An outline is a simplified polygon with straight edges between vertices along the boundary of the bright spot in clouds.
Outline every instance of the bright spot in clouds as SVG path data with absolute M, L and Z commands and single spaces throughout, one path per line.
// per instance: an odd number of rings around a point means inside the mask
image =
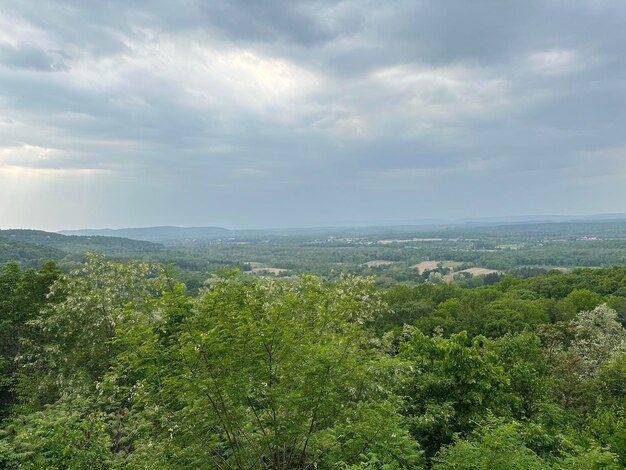
M 530 56 L 530 62 L 531 66 L 535 71 L 549 75 L 556 75 L 570 72 L 575 70 L 579 64 L 580 58 L 577 52 L 572 50 L 555 49 L 537 53 L 535 53 Z

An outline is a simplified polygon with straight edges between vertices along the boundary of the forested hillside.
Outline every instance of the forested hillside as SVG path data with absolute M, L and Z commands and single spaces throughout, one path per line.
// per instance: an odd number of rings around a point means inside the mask
M 130 257 L 131 256 L 137 257 L 147 254 L 152 254 L 160 252 L 163 248 L 161 245 L 144 241 L 134 240 L 124 238 L 105 236 L 84 236 L 64 235 L 56 233 L 37 230 L 14 229 L 12 230 L 0 230 L 0 237 L 16 241 L 20 241 L 50 247 L 64 251 L 67 253 L 82 254 L 88 251 L 102 253 L 114 256 Z
M 35 244 L 2 237 L 2 231 L 0 231 L 0 264 L 3 264 L 10 260 L 18 260 L 24 267 L 41 267 L 46 261 L 53 260 L 60 260 L 67 254 L 61 250 L 52 247 Z
M 163 266 L 141 262 L 114 262 L 93 254 L 79 269 L 65 275 L 51 262 L 34 271 L 9 262 L 0 271 L 0 467 L 12 469 L 72 468 L 80 469 L 137 468 L 317 469 L 617 469 L 626 467 L 626 268 L 588 269 L 525 278 L 507 275 L 492 285 L 468 289 L 455 284 L 377 287 L 371 278 L 344 275 L 329 283 L 310 275 L 287 279 L 260 277 L 229 270 L 212 275 L 198 294 L 192 294 Z

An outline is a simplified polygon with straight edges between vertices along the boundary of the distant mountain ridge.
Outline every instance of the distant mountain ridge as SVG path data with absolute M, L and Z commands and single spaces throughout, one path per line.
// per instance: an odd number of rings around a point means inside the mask
M 234 232 L 228 229 L 221 227 L 186 227 L 164 226 L 158 226 L 156 227 L 130 228 L 112 229 L 92 229 L 64 230 L 57 233 L 64 235 L 94 236 L 121 237 L 136 240 L 140 240 L 152 242 L 165 242 L 174 240 L 195 239 L 204 240 L 217 239 L 232 236 Z
M 264 229 L 241 229 L 233 230 L 218 226 L 192 227 L 163 226 L 113 229 L 90 229 L 60 230 L 58 234 L 69 236 L 94 237 L 116 237 L 172 245 L 209 241 L 230 238 L 246 239 L 264 237 L 305 236 L 325 236 L 329 235 L 356 236 L 373 235 L 377 234 L 434 232 L 456 230 L 477 230 L 481 228 L 508 227 L 524 227 L 532 226 L 536 228 L 561 225 L 607 223 L 626 223 L 626 213 L 613 213 L 611 214 L 576 215 L 545 215 L 486 217 L 478 217 L 444 220 L 425 220 L 402 224 L 346 226 L 268 228 Z

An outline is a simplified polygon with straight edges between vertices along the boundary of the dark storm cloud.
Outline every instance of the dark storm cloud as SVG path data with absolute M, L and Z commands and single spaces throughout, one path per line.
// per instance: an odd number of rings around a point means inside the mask
M 619 177 L 626 177 L 626 61 L 624 57 L 626 4 L 619 0 L 567 1 L 563 0 L 329 1 L 139 1 L 53 0 L 0 2 L 0 198 L 19 198 L 25 206 L 44 199 L 47 203 L 30 212 L 11 204 L 0 205 L 2 224 L 61 227 L 81 225 L 206 224 L 222 223 L 233 226 L 389 222 L 435 217 L 571 211 L 620 212 L 626 194 Z M 70 213 L 62 207 L 69 194 L 80 194 L 78 205 Z

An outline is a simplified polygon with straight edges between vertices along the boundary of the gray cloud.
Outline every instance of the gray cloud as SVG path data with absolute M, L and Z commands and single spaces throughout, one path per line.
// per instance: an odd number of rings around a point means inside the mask
M 234 227 L 403 222 L 425 218 L 561 212 L 622 212 L 625 188 L 626 61 L 624 57 L 626 4 L 617 0 L 585 0 L 573 4 L 564 0 L 390 1 L 195 1 L 0 1 L 0 202 L 0 225 L 53 228 L 161 224 L 223 224 Z

